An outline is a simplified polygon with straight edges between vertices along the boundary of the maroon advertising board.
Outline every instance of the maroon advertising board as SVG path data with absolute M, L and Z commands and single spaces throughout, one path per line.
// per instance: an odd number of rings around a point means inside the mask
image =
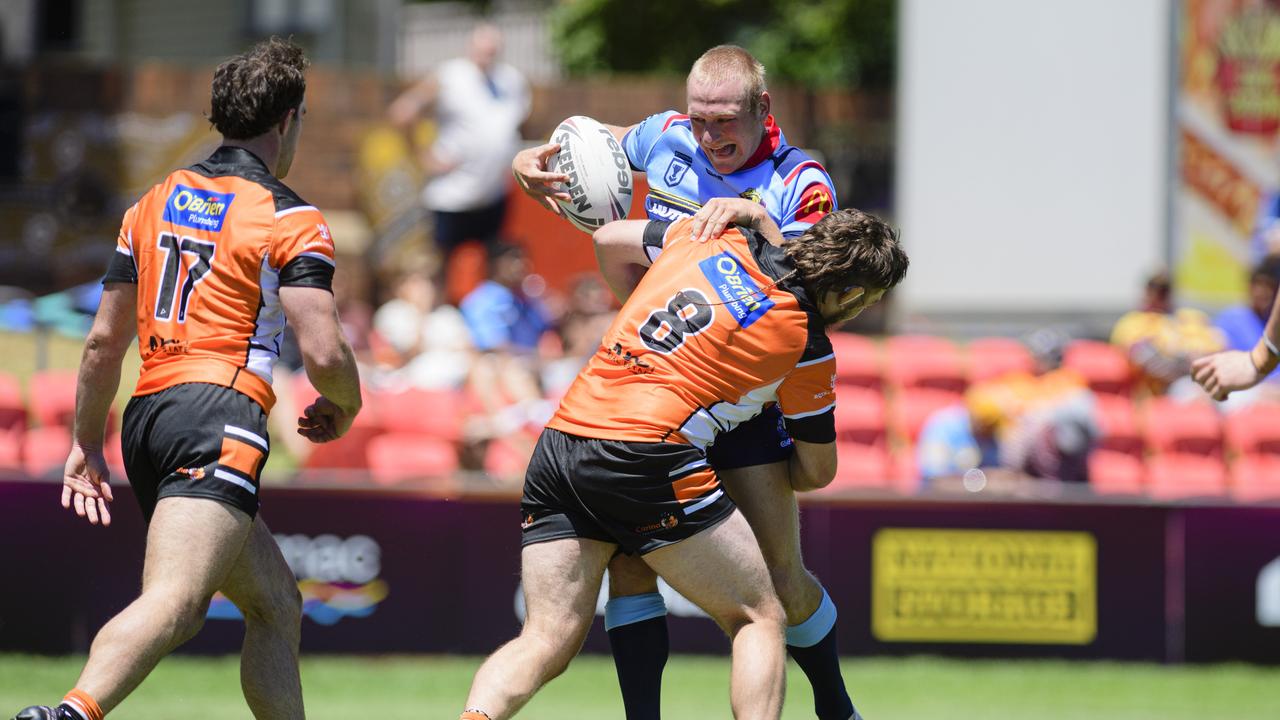
M 802 538 L 808 567 L 823 581 L 839 608 L 839 644 L 844 655 L 927 654 L 1009 657 L 1041 656 L 1182 661 L 1238 659 L 1280 663 L 1280 508 L 858 500 L 804 504 Z M 488 653 L 519 629 L 519 515 L 515 498 L 451 500 L 400 492 L 267 488 L 262 511 L 298 579 L 304 599 L 304 653 Z M 128 488 L 118 487 L 111 528 L 92 527 L 59 506 L 57 484 L 0 480 L 0 544 L 5 592 L 0 593 L 0 651 L 51 653 L 84 652 L 97 629 L 137 594 L 145 529 Z M 712 622 L 666 587 L 673 653 L 724 653 L 727 642 Z M 182 652 L 223 653 L 239 650 L 243 626 L 233 605 L 215 596 L 204 629 Z M 607 640 L 598 621 L 587 639 L 587 652 L 607 652 Z

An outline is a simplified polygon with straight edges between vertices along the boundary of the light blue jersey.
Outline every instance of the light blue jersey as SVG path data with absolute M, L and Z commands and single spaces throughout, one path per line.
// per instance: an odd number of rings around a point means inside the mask
M 740 170 L 728 175 L 718 174 L 693 136 L 688 116 L 673 110 L 649 116 L 625 135 L 622 145 L 634 170 L 646 173 L 650 190 L 644 202 L 650 219 L 672 221 L 693 214 L 709 199 L 720 197 L 742 197 L 762 203 L 785 237 L 798 236 L 824 215 L 837 207 L 833 183 L 824 168 L 803 151 L 788 144 L 771 115 L 765 120 L 766 135 L 761 144 Z M 661 249 L 647 248 L 652 261 Z

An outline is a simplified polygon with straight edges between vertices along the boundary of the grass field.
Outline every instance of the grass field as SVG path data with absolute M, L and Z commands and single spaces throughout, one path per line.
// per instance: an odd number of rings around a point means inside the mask
M 998 662 L 909 658 L 847 661 L 844 669 L 861 712 L 870 720 L 1026 719 L 1049 720 L 1232 720 L 1280 717 L 1280 669 L 1235 665 L 1165 667 L 1153 665 L 1043 661 Z M 479 657 L 312 657 L 303 660 L 303 679 L 310 718 L 457 718 Z M 177 657 L 166 659 L 146 682 L 111 717 L 132 720 L 214 720 L 250 717 L 239 693 L 237 659 Z M 623 717 L 611 659 L 584 655 L 537 697 L 518 717 L 533 720 L 567 720 Z M 728 664 L 724 658 L 673 657 L 665 673 L 664 714 L 671 720 L 729 717 L 727 698 Z M 32 702 L 59 698 L 76 678 L 83 658 L 52 658 L 0 655 L 0 718 Z M 808 685 L 794 664 L 789 669 L 789 696 L 783 718 L 812 718 Z

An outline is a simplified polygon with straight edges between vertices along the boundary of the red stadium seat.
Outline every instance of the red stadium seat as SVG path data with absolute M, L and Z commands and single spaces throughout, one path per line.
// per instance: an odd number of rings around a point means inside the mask
M 1146 468 L 1142 458 L 1129 453 L 1104 448 L 1093 450 L 1088 459 L 1088 474 L 1090 487 L 1100 494 L 1142 495 Z
M 461 437 L 464 395 L 450 391 L 435 391 L 411 388 L 399 391 L 370 391 L 366 400 L 366 406 L 379 426 L 390 432 L 419 432 L 455 442 Z
M 835 492 L 854 489 L 886 489 L 890 487 L 890 458 L 884 447 L 837 441 L 838 464 L 835 477 L 831 484 L 820 492 Z
M 22 446 L 27 427 L 27 410 L 22 397 L 21 385 L 15 377 L 6 373 L 0 373 L 0 467 L 17 468 L 21 466 Z
M 899 438 L 907 444 L 914 445 L 926 421 L 935 411 L 948 406 L 961 403 L 963 399 L 961 394 L 934 389 L 920 388 L 907 388 L 898 393 L 896 399 L 890 407 L 892 427 Z
M 920 475 L 915 446 L 902 446 L 891 454 L 891 478 L 892 486 L 898 491 L 905 494 L 913 494 L 919 491 L 922 482 Z
M 1182 403 L 1163 397 L 1151 399 L 1146 406 L 1144 416 L 1145 434 L 1149 448 L 1158 453 L 1178 452 L 1212 456 L 1222 458 L 1222 421 L 1216 409 L 1207 403 L 1199 402 Z
M 876 342 L 860 335 L 843 332 L 832 332 L 830 336 L 836 358 L 836 383 L 878 389 L 883 385 L 880 357 L 880 348 Z
M 1238 457 L 1232 466 L 1230 474 L 1231 482 L 1230 491 L 1233 498 L 1241 502 L 1272 501 L 1280 500 L 1280 456 L 1269 454 L 1265 455 L 1246 455 Z
M 967 378 L 970 385 L 1014 372 L 1031 373 L 1035 372 L 1035 361 L 1027 347 L 1015 339 L 999 337 L 976 338 L 968 344 Z
M 1171 453 L 1148 459 L 1147 492 L 1150 497 L 1161 500 L 1216 497 L 1224 495 L 1227 491 L 1226 468 L 1219 458 L 1187 453 Z
M 120 433 L 112 433 L 107 437 L 104 447 L 104 453 L 106 461 L 113 472 L 118 471 L 123 471 L 124 465 L 124 461 L 122 443 L 122 438 Z
M 1068 345 L 1064 353 L 1063 366 L 1077 371 L 1084 377 L 1090 388 L 1096 393 L 1126 395 L 1131 394 L 1133 383 L 1133 375 L 1128 358 L 1120 349 L 1107 343 L 1089 340 L 1075 340 Z
M 71 427 L 74 422 L 77 372 L 69 370 L 47 370 L 34 373 L 29 380 L 29 406 L 33 418 L 39 426 L 58 426 Z
M 485 452 L 484 469 L 487 474 L 503 480 L 517 481 L 522 479 L 531 457 L 535 441 L 533 438 L 519 437 L 514 441 L 506 439 L 496 439 L 490 442 Z
M 1096 400 L 1096 416 L 1101 432 L 1098 447 L 1108 450 L 1125 453 L 1141 460 L 1144 448 L 1144 440 L 1140 430 L 1137 413 L 1131 399 L 1125 396 L 1111 395 L 1097 395 Z
M 370 474 L 376 484 L 391 485 L 414 481 L 418 484 L 438 485 L 452 485 L 452 475 L 458 470 L 458 457 L 454 444 L 441 438 L 415 433 L 386 433 L 373 438 L 368 443 L 368 462 Z
M 968 385 L 962 355 L 955 344 L 944 338 L 929 336 L 898 336 L 886 340 L 885 380 L 895 388 L 928 388 L 957 393 L 963 392 Z
M 1264 454 L 1280 456 L 1280 404 L 1268 403 L 1261 403 L 1252 405 L 1225 416 L 1224 432 L 1227 449 L 1237 454 L 1250 455 Z
M 23 468 L 27 474 L 37 477 L 53 475 L 61 476 L 71 445 L 71 432 L 67 426 L 43 426 L 29 430 L 24 437 L 22 454 Z
M 857 386 L 837 385 L 836 394 L 837 402 L 835 414 L 836 435 L 839 440 L 870 445 L 885 445 L 887 430 L 884 396 L 880 392 Z

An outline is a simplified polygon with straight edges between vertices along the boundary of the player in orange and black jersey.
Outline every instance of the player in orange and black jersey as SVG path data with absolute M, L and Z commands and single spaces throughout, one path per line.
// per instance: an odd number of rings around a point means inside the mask
M 32 706 L 19 713 L 16 720 L 101 720 L 144 679 L 159 660 L 199 630 L 214 592 L 221 591 L 241 609 L 246 621 L 241 687 L 256 718 L 303 718 L 303 707 L 298 667 L 301 603 L 294 576 L 258 512 L 259 475 L 270 449 L 266 422 L 273 403 L 271 377 L 286 319 L 296 330 L 310 381 L 322 393 L 299 417 L 298 433 L 317 443 L 344 435 L 362 405 L 354 357 L 341 333 L 331 290 L 335 246 L 324 217 L 281 182 L 292 164 L 305 110 L 305 58 L 298 46 L 273 38 L 220 65 L 214 73 L 210 119 L 225 140 L 207 160 L 169 175 L 126 212 L 94 325 L 87 339 L 79 374 L 73 446 L 65 467 L 62 504 L 94 524 L 109 525 L 111 492 L 102 448 L 110 403 L 119 384 L 121 360 L 136 333 L 143 362 L 135 392 L 123 416 L 123 448 L 126 472 L 149 525 L 141 596 L 100 629 L 76 686 L 57 707 Z
M 789 466 L 792 487 L 801 491 L 826 486 L 835 474 L 834 383 L 835 361 L 825 327 L 852 318 L 902 279 L 908 263 L 893 231 L 878 219 L 852 209 L 832 212 L 781 248 L 756 231 L 733 228 L 705 243 L 692 236 L 693 221 L 614 223 L 599 231 L 647 235 L 663 241 L 664 252 L 640 282 L 542 434 L 527 472 L 521 506 L 523 538 L 522 571 L 527 614 L 520 636 L 497 651 L 478 671 L 462 717 L 466 720 L 507 719 L 575 655 L 591 623 L 604 569 L 616 552 L 638 555 L 676 590 L 705 610 L 733 639 L 731 694 L 735 717 L 777 718 L 782 702 L 785 618 L 751 528 L 725 492 L 705 453 L 720 436 L 776 402 L 796 447 Z

